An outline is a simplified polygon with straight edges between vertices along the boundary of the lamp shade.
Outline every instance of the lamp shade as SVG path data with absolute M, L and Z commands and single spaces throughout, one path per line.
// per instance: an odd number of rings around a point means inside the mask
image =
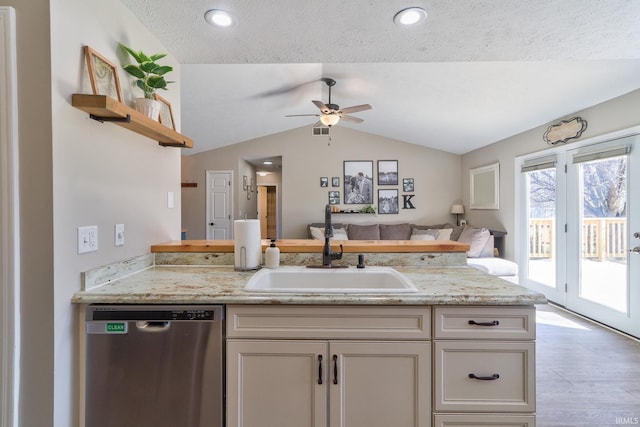
M 464 206 L 461 204 L 453 204 L 451 208 L 451 214 L 464 214 Z
M 336 114 L 330 113 L 332 114 L 323 114 L 320 118 L 321 123 L 325 125 L 326 126 L 330 127 L 338 123 L 341 117 Z

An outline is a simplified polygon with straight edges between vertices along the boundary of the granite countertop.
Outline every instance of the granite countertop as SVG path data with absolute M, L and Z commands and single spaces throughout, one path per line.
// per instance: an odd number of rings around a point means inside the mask
M 393 305 L 529 305 L 547 302 L 543 295 L 487 274 L 469 266 L 398 266 L 394 268 L 412 280 L 418 289 L 418 293 L 404 294 L 328 294 L 312 293 L 296 294 L 282 293 L 246 292 L 243 288 L 254 272 L 236 272 L 232 266 L 160 266 L 156 265 L 136 273 L 87 290 L 77 292 L 72 299 L 72 303 L 153 304 L 203 304 L 207 303 L 228 304 L 290 304 Z

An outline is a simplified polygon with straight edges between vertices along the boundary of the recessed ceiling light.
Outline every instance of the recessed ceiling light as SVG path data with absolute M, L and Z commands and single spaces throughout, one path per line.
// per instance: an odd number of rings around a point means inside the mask
M 220 27 L 229 27 L 234 25 L 236 21 L 232 15 L 225 11 L 217 9 L 213 9 L 205 12 L 205 20 L 212 25 Z
M 417 24 L 427 19 L 427 14 L 425 10 L 421 8 L 417 7 L 412 7 L 399 11 L 393 18 L 394 22 L 398 25 L 409 26 Z
M 271 165 L 274 163 L 271 161 L 264 161 L 263 164 L 267 165 Z

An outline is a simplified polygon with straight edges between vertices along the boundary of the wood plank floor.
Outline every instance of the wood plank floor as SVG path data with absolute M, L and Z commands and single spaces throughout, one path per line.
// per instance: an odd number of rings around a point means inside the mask
M 537 305 L 537 333 L 536 354 L 537 376 L 537 427 L 562 427 L 640 425 L 640 342 L 617 333 L 551 305 Z

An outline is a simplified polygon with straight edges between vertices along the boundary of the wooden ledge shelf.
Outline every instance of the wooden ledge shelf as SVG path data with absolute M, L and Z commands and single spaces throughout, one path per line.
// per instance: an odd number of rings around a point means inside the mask
M 157 141 L 163 146 L 186 148 L 193 148 L 193 141 L 185 136 L 169 128 L 120 102 L 113 98 L 102 95 L 72 94 L 72 106 L 81 110 L 89 114 L 91 118 L 103 122 L 110 122 Z

